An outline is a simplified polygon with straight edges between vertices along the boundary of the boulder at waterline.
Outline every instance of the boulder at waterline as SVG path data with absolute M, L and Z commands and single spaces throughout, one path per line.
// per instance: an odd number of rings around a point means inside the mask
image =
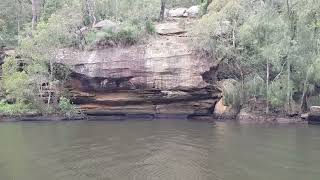
M 311 124 L 320 124 L 320 106 L 312 106 L 311 108 L 310 106 L 310 111 L 308 115 L 308 122 Z

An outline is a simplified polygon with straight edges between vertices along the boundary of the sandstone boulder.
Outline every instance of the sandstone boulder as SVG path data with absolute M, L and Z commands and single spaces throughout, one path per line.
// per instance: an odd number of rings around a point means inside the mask
M 301 114 L 300 118 L 301 116 L 301 119 L 306 120 L 308 119 L 309 114 L 307 113 L 303 113 L 305 114 Z
M 164 12 L 164 18 L 168 18 L 169 16 L 169 12 L 170 10 L 166 8 Z
M 271 115 L 273 114 L 267 115 L 260 112 L 261 111 L 255 112 L 250 112 L 246 109 L 242 109 L 238 115 L 237 114 L 237 119 L 240 124 L 271 124 L 275 125 L 288 124 L 301 124 L 306 123 L 299 118 L 285 117 L 286 116 L 280 117 L 277 115 Z
M 186 8 L 175 8 L 177 9 L 173 9 L 169 10 L 168 16 L 171 17 L 183 17 L 183 16 L 186 12 L 188 9 Z
M 15 50 L 14 49 L 10 49 L 5 51 L 4 50 L 4 54 L 7 56 L 15 56 Z
M 110 20 L 106 20 L 108 19 L 104 20 L 103 20 L 95 24 L 93 27 L 94 28 L 98 30 L 107 30 L 116 31 L 116 30 L 118 27 L 118 25 L 114 22 Z
M 311 108 L 310 106 L 310 111 L 308 117 L 308 122 L 312 124 L 320 124 L 320 106 L 312 106 Z
M 168 23 L 157 24 L 155 27 L 157 33 L 161 35 L 172 35 L 186 33 L 186 30 L 182 28 L 179 24 L 180 23 L 174 22 L 166 22 Z
M 236 117 L 237 115 L 237 111 L 233 108 L 231 107 L 233 106 L 228 106 L 224 104 L 223 99 L 223 98 L 219 100 L 215 106 L 214 111 L 214 115 L 216 118 L 227 119 L 231 119 Z
M 189 9 L 187 9 L 186 13 L 187 13 L 189 17 L 197 17 L 199 15 L 200 11 L 200 7 L 198 6 L 194 6 L 190 7 Z

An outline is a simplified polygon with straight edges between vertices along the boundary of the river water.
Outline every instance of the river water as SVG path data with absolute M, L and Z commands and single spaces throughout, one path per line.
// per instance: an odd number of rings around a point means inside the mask
M 0 180 L 303 180 L 315 180 L 320 179 L 320 126 L 296 125 L 271 126 L 243 125 L 221 122 L 215 124 L 211 123 L 181 120 L 168 120 L 138 121 L 133 120 L 129 121 L 99 122 L 88 122 L 84 121 L 74 122 L 22 123 L 0 123 Z

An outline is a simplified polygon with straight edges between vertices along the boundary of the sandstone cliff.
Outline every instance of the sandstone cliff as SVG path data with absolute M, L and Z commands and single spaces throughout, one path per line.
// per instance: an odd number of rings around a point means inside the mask
M 194 20 L 186 18 L 175 18 L 156 25 L 157 35 L 143 44 L 127 47 L 116 47 L 86 51 L 81 51 L 73 49 L 63 49 L 59 55 L 59 62 L 70 65 L 72 72 L 72 79 L 71 84 L 74 103 L 78 104 L 82 110 L 89 115 L 136 114 L 180 114 L 192 116 L 200 116 L 211 115 L 215 104 L 220 96 L 220 92 L 214 85 L 210 84 L 206 80 L 209 73 L 210 79 L 214 78 L 216 64 L 198 56 L 192 45 L 192 40 L 190 33 L 190 28 Z

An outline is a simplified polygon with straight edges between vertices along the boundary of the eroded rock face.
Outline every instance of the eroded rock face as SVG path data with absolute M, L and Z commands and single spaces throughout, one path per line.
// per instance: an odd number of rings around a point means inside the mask
M 220 97 L 220 92 L 216 87 L 206 82 L 203 78 L 203 74 L 211 69 L 216 64 L 198 56 L 192 47 L 192 43 L 185 26 L 177 22 L 171 22 L 158 25 L 157 31 L 159 35 L 151 39 L 145 44 L 138 45 L 127 47 L 117 47 L 88 51 L 82 51 L 71 49 L 66 49 L 62 50 L 58 57 L 60 63 L 69 64 L 72 70 L 72 78 L 71 85 L 73 89 L 74 98 L 74 102 L 80 106 L 86 112 L 91 115 L 98 114 L 103 115 L 116 113 L 123 114 L 162 114 L 211 115 L 216 102 Z

